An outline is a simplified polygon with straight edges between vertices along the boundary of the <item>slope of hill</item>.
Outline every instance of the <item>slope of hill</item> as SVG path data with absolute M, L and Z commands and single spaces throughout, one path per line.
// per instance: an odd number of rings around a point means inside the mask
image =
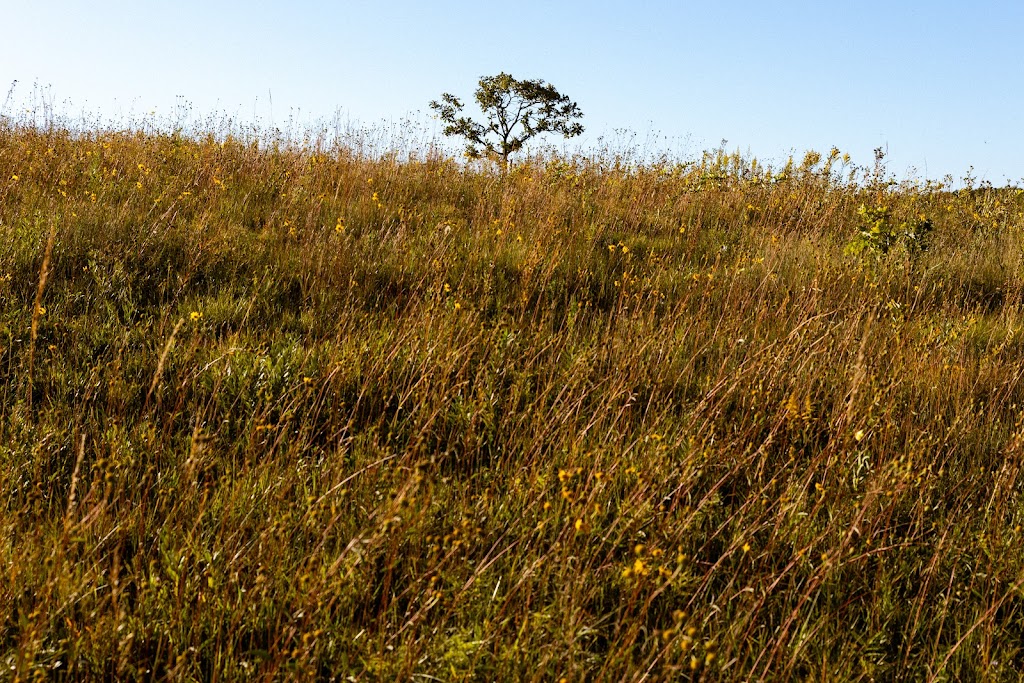
M 1024 667 L 1022 509 L 1022 236 L 1024 200 L 1019 191 L 897 185 L 832 156 L 771 173 L 755 162 L 720 154 L 689 165 L 629 164 L 620 159 L 534 159 L 503 176 L 438 157 L 365 159 L 343 148 L 284 147 L 156 134 L 47 132 L 8 124 L 0 134 L 0 655 L 15 677 L 249 679 L 258 676 L 366 680 L 558 680 L 815 678 L 884 680 L 904 672 L 958 680 L 1007 677 Z

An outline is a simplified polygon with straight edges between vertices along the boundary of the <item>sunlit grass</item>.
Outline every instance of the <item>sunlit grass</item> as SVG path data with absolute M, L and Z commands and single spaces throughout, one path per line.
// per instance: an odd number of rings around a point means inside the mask
M 492 680 L 774 679 L 1011 678 L 1022 668 L 1022 438 L 1023 434 L 1022 197 L 1018 190 L 897 184 L 881 168 L 857 169 L 837 151 L 775 169 L 720 151 L 690 163 L 635 162 L 613 155 L 533 158 L 502 174 L 433 154 L 368 157 L 343 144 L 260 144 L 236 137 L 102 132 L 76 134 L 7 122 L 0 132 L 0 623 L 4 672 L 11 677 L 222 679 L 285 678 Z

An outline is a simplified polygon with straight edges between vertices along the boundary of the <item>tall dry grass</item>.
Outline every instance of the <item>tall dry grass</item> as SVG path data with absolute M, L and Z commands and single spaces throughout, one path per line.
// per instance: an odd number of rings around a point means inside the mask
M 503 175 L 435 155 L 367 157 L 342 144 L 261 144 L 234 137 L 59 130 L 8 122 L 0 130 L 0 635 L 4 677 L 84 679 L 615 680 L 944 680 L 1013 679 L 1024 666 L 1022 615 L 1022 218 L 1024 202 L 1018 190 L 893 183 L 883 168 L 852 168 L 836 154 L 774 169 L 720 151 L 690 163 L 635 162 L 615 156 L 534 158 Z M 887 210 L 896 245 L 884 253 L 867 237 L 862 207 Z M 925 220 L 935 227 L 924 250 L 898 230 Z

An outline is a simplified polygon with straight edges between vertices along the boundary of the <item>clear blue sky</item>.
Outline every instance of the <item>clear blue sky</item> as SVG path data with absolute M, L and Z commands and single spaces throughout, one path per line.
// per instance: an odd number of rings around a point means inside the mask
M 962 176 L 973 165 L 976 175 L 997 184 L 1024 178 L 1024 50 L 1024 2 L 982 0 L 797 2 L 657 1 L 636 3 L 592 1 L 440 2 L 396 0 L 334 2 L 307 0 L 253 2 L 0 0 L 0 98 L 17 78 L 16 101 L 25 102 L 34 82 L 46 87 L 60 110 L 93 112 L 108 117 L 153 110 L 169 116 L 179 98 L 192 104 L 194 116 L 222 112 L 243 119 L 268 120 L 272 95 L 275 123 L 301 110 L 301 119 L 331 118 L 335 112 L 367 124 L 428 112 L 426 104 L 446 90 L 469 99 L 479 76 L 506 71 L 519 78 L 543 78 L 579 102 L 590 143 L 619 129 L 635 131 L 641 141 L 656 133 L 676 150 L 696 154 L 726 139 L 729 146 L 768 160 L 836 146 L 869 164 L 873 147 L 888 146 L 891 171 L 904 178 L 915 167 L 918 177 Z

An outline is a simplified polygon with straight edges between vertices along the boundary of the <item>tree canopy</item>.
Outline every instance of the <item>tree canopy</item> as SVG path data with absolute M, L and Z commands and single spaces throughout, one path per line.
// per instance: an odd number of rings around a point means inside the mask
M 446 136 L 460 136 L 467 141 L 466 154 L 472 158 L 486 157 L 500 160 L 504 168 L 508 166 L 510 156 L 523 148 L 527 141 L 543 133 L 559 133 L 568 138 L 580 135 L 584 129 L 578 121 L 583 115 L 576 103 L 561 93 L 552 85 L 542 80 L 518 80 L 509 74 L 503 72 L 495 76 L 484 76 L 480 80 L 474 97 L 487 119 L 484 124 L 462 114 L 463 102 L 454 95 L 445 92 L 439 101 L 432 101 L 430 105 L 446 125 L 443 131 Z

